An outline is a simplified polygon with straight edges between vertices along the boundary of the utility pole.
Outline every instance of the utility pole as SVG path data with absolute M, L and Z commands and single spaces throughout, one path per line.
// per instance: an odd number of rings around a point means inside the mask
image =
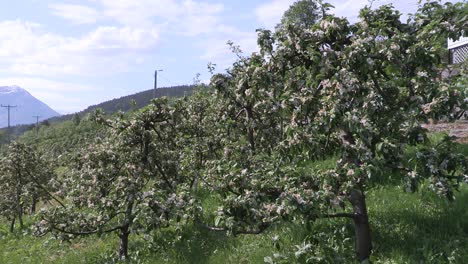
M 32 117 L 36 118 L 36 137 L 38 135 L 39 125 L 39 118 L 42 116 L 34 116 Z
M 153 99 L 156 98 L 157 81 L 158 73 L 159 72 L 164 71 L 161 69 L 157 70 L 155 72 L 155 79 L 154 86 L 153 95 Z
M 2 105 L 4 104 L 0 105 L 1 107 L 9 109 L 8 110 L 8 128 L 10 128 L 10 109 L 13 108 L 18 107 L 15 105 L 16 106 L 8 105 Z

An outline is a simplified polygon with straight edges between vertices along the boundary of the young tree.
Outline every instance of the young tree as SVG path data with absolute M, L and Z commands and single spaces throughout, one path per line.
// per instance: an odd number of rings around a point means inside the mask
M 325 6 L 321 5 L 321 1 L 311 0 L 300 0 L 294 2 L 290 7 L 283 15 L 281 22 L 281 26 L 291 25 L 292 24 L 299 27 L 306 28 L 311 28 L 319 19 L 322 14 L 322 10 L 320 10 L 320 7 L 326 7 L 329 5 Z
M 72 174 L 66 178 L 63 189 L 64 205 L 50 208 L 41 212 L 42 221 L 37 225 L 37 234 L 53 232 L 67 238 L 86 235 L 108 233 L 116 233 L 120 236 L 119 258 L 124 259 L 128 257 L 129 234 L 136 232 L 149 232 L 158 228 L 167 226 L 171 221 L 179 221 L 189 218 L 187 213 L 190 209 L 190 179 L 179 172 L 180 147 L 172 136 L 177 134 L 181 122 L 182 112 L 178 104 L 171 106 L 166 99 L 157 99 L 148 107 L 128 119 L 121 117 L 113 121 L 103 120 L 110 128 L 109 136 L 98 143 L 84 150 L 76 159 Z
M 467 3 L 449 3 L 427 2 L 405 23 L 401 22 L 401 14 L 389 4 L 374 10 L 366 7 L 360 13 L 360 21 L 354 24 L 325 13 L 320 21 L 310 27 L 284 26 L 273 34 L 266 30 L 259 31 L 260 54 L 240 58 L 226 74 L 213 76 L 212 82 L 225 102 L 227 110 L 220 121 L 224 127 L 222 145 L 224 158 L 206 163 L 212 186 L 222 195 L 223 205 L 216 220 L 220 230 L 228 229 L 234 232 L 260 233 L 275 220 L 298 213 L 309 221 L 322 217 L 343 217 L 351 219 L 355 225 L 356 255 L 359 261 L 368 260 L 372 249 L 371 232 L 366 204 L 366 188 L 375 175 L 391 169 L 400 169 L 409 175 L 408 180 L 416 184 L 414 175 L 429 177 L 438 193 L 450 197 L 467 173 L 466 156 L 437 155 L 441 162 L 450 165 L 437 171 L 412 172 L 412 168 L 405 168 L 401 158 L 405 145 L 417 143 L 426 136 L 420 125 L 430 117 L 452 118 L 458 116 L 456 112 L 467 108 L 467 100 L 461 97 L 464 87 L 452 85 L 449 80 L 441 78 L 441 72 L 445 67 L 440 38 L 457 39 L 468 25 L 466 18 Z M 342 153 L 335 169 L 305 176 L 295 169 L 301 162 L 332 153 Z M 428 153 L 419 157 L 434 158 Z M 333 146 L 340 146 L 333 150 L 329 150 Z
M 0 145 L 7 141 L 7 136 L 6 131 L 2 129 L 1 131 L 0 129 Z
M 0 210 L 1 214 L 11 221 L 10 231 L 13 232 L 16 220 L 17 218 L 21 228 L 23 228 L 23 215 L 28 211 L 25 209 L 29 208 L 31 213 L 35 212 L 36 205 L 40 200 L 45 201 L 51 199 L 49 191 L 50 187 L 49 182 L 53 175 L 53 172 L 47 161 L 42 158 L 32 147 L 18 142 L 13 142 L 7 148 L 4 156 L 0 161 Z
M 216 151 L 219 147 L 219 139 L 215 137 L 216 133 L 216 129 L 218 122 L 219 106 L 221 106 L 212 95 L 211 90 L 206 87 L 201 86 L 195 89 L 191 96 L 183 99 L 177 102 L 183 110 L 183 123 L 181 123 L 177 134 L 173 135 L 174 139 L 178 141 L 178 145 L 183 147 L 179 151 L 182 153 L 179 168 L 186 176 L 192 179 L 191 185 L 193 193 L 196 194 L 201 181 L 206 180 L 203 176 L 202 171 L 207 161 L 219 158 Z

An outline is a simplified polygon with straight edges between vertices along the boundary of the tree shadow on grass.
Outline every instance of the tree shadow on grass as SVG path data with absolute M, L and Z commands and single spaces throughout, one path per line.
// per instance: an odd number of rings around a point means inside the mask
M 216 251 L 225 249 L 229 247 L 232 237 L 228 236 L 225 232 L 217 232 L 211 231 L 199 225 L 188 225 L 179 230 L 166 230 L 158 233 L 155 237 L 154 244 L 158 246 L 159 253 L 163 255 L 162 257 L 169 260 L 174 263 L 208 263 L 210 258 Z
M 468 190 L 458 193 L 457 199 L 453 202 L 439 201 L 434 202 L 426 205 L 435 207 L 434 211 L 421 209 L 411 210 L 407 208 L 394 208 L 377 213 L 373 219 L 373 235 L 375 246 L 375 255 L 378 259 L 384 257 L 390 257 L 398 255 L 410 263 L 465 263 L 468 259 Z

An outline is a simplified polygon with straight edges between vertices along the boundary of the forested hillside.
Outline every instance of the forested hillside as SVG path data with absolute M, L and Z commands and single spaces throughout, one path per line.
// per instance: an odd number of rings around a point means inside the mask
M 390 5 L 363 8 L 356 23 L 329 13 L 331 6 L 320 1 L 303 0 L 295 2 L 275 30 L 257 30 L 259 51 L 248 56 L 232 45 L 237 61 L 225 72 L 212 74 L 210 85 L 194 89 L 190 96 L 156 98 L 142 108 L 110 115 L 97 111 L 30 131 L 0 150 L 0 263 L 312 263 L 465 263 L 468 258 L 468 146 L 443 133 L 431 133 L 422 126 L 431 120 L 449 122 L 456 120 L 468 107 L 468 62 L 447 66 L 447 50 L 442 40 L 459 38 L 467 27 L 467 3 L 422 2 L 417 12 L 402 23 L 401 13 Z M 133 109 L 127 98 L 104 107 L 111 111 L 120 107 Z M 441 69 L 457 66 L 457 72 L 448 78 L 441 77 Z
M 75 113 L 81 116 L 92 112 L 98 109 L 102 109 L 105 113 L 110 114 L 120 111 L 126 112 L 130 110 L 139 109 L 149 104 L 153 96 L 153 90 L 149 90 L 141 92 L 134 94 L 125 96 L 101 103 L 96 105 L 90 106 L 81 112 Z M 159 88 L 156 90 L 155 97 L 158 98 L 165 96 L 170 97 L 181 97 L 185 95 L 190 95 L 195 86 L 191 85 L 183 85 L 179 86 Z M 68 120 L 72 119 L 75 114 L 70 114 L 49 119 L 49 122 L 56 122 L 61 121 Z
M 127 112 L 127 111 L 139 109 L 149 104 L 153 96 L 153 89 L 141 92 L 108 101 L 95 105 L 89 107 L 84 110 L 77 113 L 58 116 L 41 121 L 40 126 L 47 126 L 53 123 L 61 122 L 77 118 L 81 119 L 86 115 L 98 109 L 102 109 L 107 114 L 112 114 L 120 111 Z M 157 98 L 165 96 L 172 97 L 181 97 L 186 95 L 190 95 L 195 86 L 191 85 L 182 85 L 184 86 L 179 86 L 160 88 L 157 89 L 155 95 Z M 36 125 L 19 125 L 6 128 L 0 129 L 0 144 L 5 144 L 8 140 L 7 135 L 9 134 L 11 138 L 15 138 L 25 133 L 34 129 Z

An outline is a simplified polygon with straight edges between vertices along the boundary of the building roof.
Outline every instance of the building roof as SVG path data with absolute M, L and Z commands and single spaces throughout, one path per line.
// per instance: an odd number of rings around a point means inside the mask
M 453 39 L 448 39 L 447 42 L 448 49 L 452 49 L 455 48 L 468 44 L 468 37 L 461 37 L 456 41 L 451 40 Z

